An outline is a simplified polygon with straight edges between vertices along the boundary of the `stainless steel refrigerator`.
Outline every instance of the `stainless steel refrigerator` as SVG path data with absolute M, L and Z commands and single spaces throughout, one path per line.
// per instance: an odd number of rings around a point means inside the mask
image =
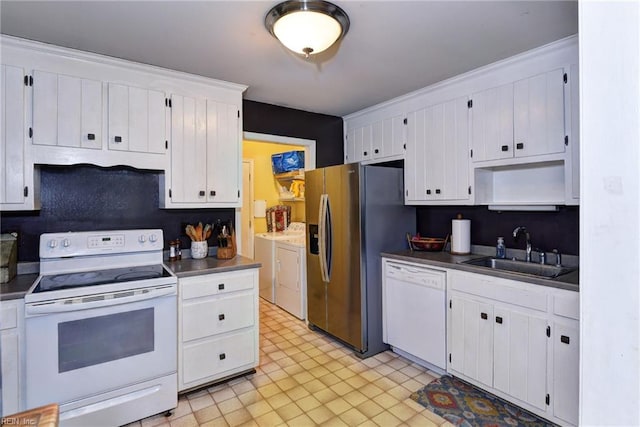
M 414 233 L 416 225 L 416 211 L 414 207 L 404 206 L 403 187 L 403 170 L 398 168 L 346 164 L 305 172 L 305 208 L 307 227 L 307 306 L 309 326 L 326 332 L 353 348 L 359 357 L 369 357 L 389 348 L 382 340 L 382 305 L 381 260 L 380 252 L 407 249 L 406 232 Z

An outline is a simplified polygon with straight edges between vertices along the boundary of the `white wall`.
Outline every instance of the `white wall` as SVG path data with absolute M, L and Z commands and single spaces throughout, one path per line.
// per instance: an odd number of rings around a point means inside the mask
M 640 426 L 640 176 L 640 1 L 627 2 L 581 1 L 579 7 L 581 138 L 581 167 L 580 252 L 581 342 L 580 425 L 615 425 Z

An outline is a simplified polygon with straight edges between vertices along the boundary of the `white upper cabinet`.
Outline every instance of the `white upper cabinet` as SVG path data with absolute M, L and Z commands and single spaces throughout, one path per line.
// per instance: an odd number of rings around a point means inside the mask
M 99 81 L 43 71 L 34 70 L 32 83 L 33 87 L 33 115 L 32 142 L 36 145 L 41 145 L 97 149 L 102 149 L 102 83 Z
M 474 93 L 471 98 L 473 162 L 477 162 L 561 153 L 565 152 L 565 142 L 564 69 L 557 69 L 504 85 Z
M 25 79 L 26 75 L 23 68 L 7 65 L 2 65 L 1 70 L 0 97 L 0 179 L 0 210 L 26 210 L 39 208 L 37 192 L 34 188 L 33 166 L 29 164 L 25 148 L 26 128 L 26 99 L 27 85 Z
M 380 118 L 376 111 L 374 116 L 365 115 L 353 120 L 346 119 L 347 134 L 345 140 L 345 163 L 355 163 L 359 162 L 370 163 L 377 163 L 392 160 L 403 159 L 406 140 L 406 119 L 404 114 L 390 114 Z
M 147 153 L 162 153 L 166 152 L 165 118 L 166 100 L 164 92 L 111 83 L 108 87 L 108 127 L 109 141 L 108 146 L 110 150 L 117 150 Z
M 171 181 L 164 207 L 229 207 L 240 206 L 240 151 L 239 110 L 237 106 L 208 99 L 177 95 L 171 95 Z
M 468 201 L 470 197 L 469 178 L 469 143 L 468 100 L 466 96 L 411 112 L 407 116 L 407 148 L 405 162 L 405 200 L 407 204 L 421 204 L 440 201 L 455 205 L 461 201 Z

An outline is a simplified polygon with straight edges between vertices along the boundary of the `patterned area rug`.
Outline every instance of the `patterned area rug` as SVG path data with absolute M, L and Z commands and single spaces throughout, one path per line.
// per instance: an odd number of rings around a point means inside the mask
M 512 426 L 533 427 L 549 427 L 554 425 L 518 407 L 459 380 L 447 375 L 433 381 L 420 390 L 412 394 L 411 398 L 426 408 L 442 417 L 456 426 L 471 427 L 479 426 L 486 427 Z

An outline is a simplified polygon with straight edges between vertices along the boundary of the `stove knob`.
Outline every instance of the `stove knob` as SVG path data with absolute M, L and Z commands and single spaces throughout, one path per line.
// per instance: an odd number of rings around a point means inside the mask
M 62 244 L 65 248 L 69 247 L 71 243 L 70 243 L 69 239 L 64 239 Z
M 49 241 L 49 247 L 52 248 L 52 249 L 57 247 L 58 245 L 58 241 L 53 239 Z
M 155 234 L 151 234 L 149 237 L 149 240 L 151 243 L 155 243 L 158 239 L 156 235 Z
M 140 235 L 138 239 L 139 242 L 141 243 L 145 243 L 146 241 L 146 236 L 144 235 Z

